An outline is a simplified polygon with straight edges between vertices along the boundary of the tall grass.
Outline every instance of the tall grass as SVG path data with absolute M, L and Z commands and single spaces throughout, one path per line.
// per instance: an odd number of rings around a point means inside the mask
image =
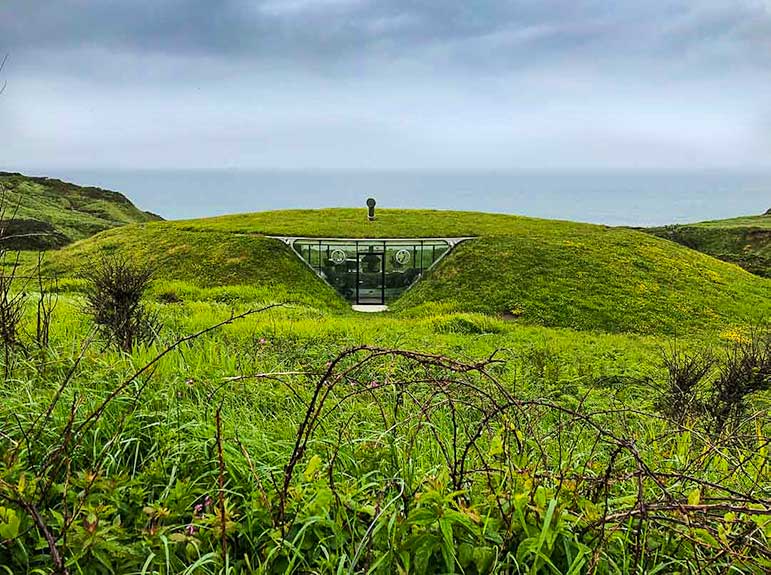
M 659 358 L 660 339 L 524 327 L 472 314 L 439 313 L 419 319 L 361 317 L 296 306 L 269 309 L 173 346 L 176 341 L 260 305 L 187 300 L 152 304 L 165 324 L 158 342 L 124 354 L 87 341 L 90 326 L 79 299 L 63 295 L 56 309 L 46 362 L 19 357 L 0 389 L 0 564 L 6 572 L 135 573 L 496 573 L 765 572 L 769 567 L 768 538 L 771 533 L 767 393 L 751 397 L 746 417 L 730 436 L 716 436 L 702 418 L 678 426 L 658 414 L 650 385 L 668 378 Z M 688 350 L 719 343 L 703 339 L 680 343 Z M 45 531 L 62 559 L 57 568 Z

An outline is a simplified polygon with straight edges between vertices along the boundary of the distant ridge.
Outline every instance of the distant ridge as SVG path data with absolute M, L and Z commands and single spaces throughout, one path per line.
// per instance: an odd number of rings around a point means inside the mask
M 128 224 L 162 220 L 161 216 L 140 210 L 125 196 L 121 193 L 96 187 L 84 187 L 53 178 L 28 176 L 13 172 L 0 172 L 0 193 L 2 197 L 4 212 L 0 228 L 5 248 L 24 250 L 56 249 L 105 230 Z
M 670 240 L 725 261 L 739 265 L 748 271 L 760 276 L 771 278 L 771 208 L 762 215 L 749 216 L 720 220 L 708 221 L 690 224 L 673 225 L 644 229 L 648 233 Z

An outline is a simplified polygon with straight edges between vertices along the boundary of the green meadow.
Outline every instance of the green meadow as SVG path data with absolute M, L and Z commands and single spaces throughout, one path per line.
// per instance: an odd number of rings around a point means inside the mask
M 672 242 L 639 231 L 501 215 L 460 212 L 382 210 L 371 224 L 360 209 L 253 213 L 194 221 L 137 223 L 108 230 L 44 254 L 42 283 L 35 279 L 37 254 L 7 255 L 4 278 L 16 270 L 15 294 L 25 294 L 22 320 L 14 344 L 6 347 L 0 396 L 0 572 L 109 574 L 392 573 L 767 573 L 771 567 L 771 486 L 769 466 L 771 359 L 767 320 L 771 313 L 771 281 Z M 268 235 L 366 237 L 475 237 L 457 247 L 384 314 L 357 314 L 286 246 Z M 155 269 L 143 302 L 158 327 L 155 340 L 120 352 L 97 331 L 84 303 L 90 288 L 84 272 L 116 257 Z M 40 301 L 44 310 L 53 308 L 47 341 L 39 343 Z

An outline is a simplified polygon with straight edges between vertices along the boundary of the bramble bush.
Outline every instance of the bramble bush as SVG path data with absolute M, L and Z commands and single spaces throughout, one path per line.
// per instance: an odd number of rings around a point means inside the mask
M 749 409 L 732 424 L 731 434 L 715 434 L 706 411 L 679 423 L 656 413 L 647 382 L 601 376 L 602 369 L 573 368 L 571 354 L 548 343 L 541 350 L 528 339 L 518 348 L 464 358 L 376 345 L 351 345 L 350 334 L 338 326 L 326 332 L 310 311 L 267 307 L 245 310 L 161 346 L 159 342 L 123 353 L 56 350 L 45 373 L 21 360 L 0 388 L 0 538 L 0 564 L 5 572 L 108 573 L 575 573 L 689 572 L 697 564 L 703 573 L 741 572 L 764 573 L 771 567 L 767 551 L 771 527 L 767 410 Z M 503 339 L 506 334 L 442 334 L 453 347 L 480 337 Z M 743 395 L 745 406 L 763 406 L 763 391 Z M 410 342 L 436 337 L 431 321 Z M 173 304 L 166 319 L 185 318 L 185 310 Z M 590 354 L 600 336 L 593 336 L 580 354 Z M 402 327 L 382 321 L 398 340 Z M 655 371 L 662 386 L 671 373 Z

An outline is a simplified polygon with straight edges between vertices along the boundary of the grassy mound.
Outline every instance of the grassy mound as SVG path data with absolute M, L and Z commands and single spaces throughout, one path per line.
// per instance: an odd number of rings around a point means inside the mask
M 694 224 L 665 226 L 646 230 L 650 233 L 668 239 L 726 261 L 734 263 L 755 274 L 771 278 L 771 214 L 762 215 L 703 222 Z
M 221 298 L 243 298 L 277 301 L 302 301 L 321 307 L 343 307 L 342 301 L 332 289 L 321 281 L 282 243 L 277 240 L 257 236 L 212 232 L 189 232 L 173 228 L 165 223 L 152 223 L 122 227 L 107 231 L 63 249 L 49 254 L 46 260 L 44 273 L 66 278 L 76 276 L 79 270 L 102 257 L 116 255 L 146 263 L 155 268 L 159 295 L 170 302 L 196 288 L 219 289 Z
M 9 220 L 14 213 L 13 221 L 5 222 L 4 231 L 6 238 L 13 236 L 12 241 L 6 242 L 6 248 L 30 250 L 57 248 L 90 236 L 104 230 L 131 223 L 159 220 L 158 216 L 141 211 L 120 193 L 93 187 L 83 187 L 53 179 L 38 177 L 30 177 L 19 174 L 0 172 L 0 192 L 4 192 L 5 218 Z
M 220 231 L 272 235 L 318 237 L 383 238 L 448 237 L 462 237 L 501 234 L 533 234 L 548 233 L 557 224 L 561 230 L 579 230 L 585 228 L 586 224 L 532 218 L 502 214 L 457 211 L 429 210 L 377 209 L 375 221 L 367 221 L 367 209 L 339 208 L 314 210 L 283 210 L 224 216 L 195 220 L 172 222 L 174 226 L 187 230 L 198 231 Z
M 771 312 L 771 283 L 734 266 L 636 230 L 495 214 L 415 210 L 380 210 L 376 222 L 367 222 L 364 210 L 333 209 L 313 211 L 281 211 L 178 222 L 165 222 L 130 226 L 106 232 L 50 256 L 51 269 L 66 274 L 99 254 L 119 253 L 155 264 L 162 279 L 183 281 L 207 288 L 219 286 L 250 286 L 322 306 L 343 307 L 343 301 L 282 244 L 260 234 L 354 237 L 478 236 L 462 244 L 392 307 L 403 315 L 429 313 L 435 309 L 503 315 L 528 324 L 619 332 L 684 334 L 689 331 L 707 329 L 724 330 Z
M 745 323 L 771 314 L 771 282 L 754 276 L 737 267 L 669 242 L 630 230 L 568 225 L 554 222 L 548 233 L 489 236 L 462 243 L 393 306 L 404 313 L 420 313 L 420 309 L 445 309 L 501 314 L 527 323 L 583 329 L 653 333 L 685 334 L 692 330 L 725 329 L 733 323 Z

